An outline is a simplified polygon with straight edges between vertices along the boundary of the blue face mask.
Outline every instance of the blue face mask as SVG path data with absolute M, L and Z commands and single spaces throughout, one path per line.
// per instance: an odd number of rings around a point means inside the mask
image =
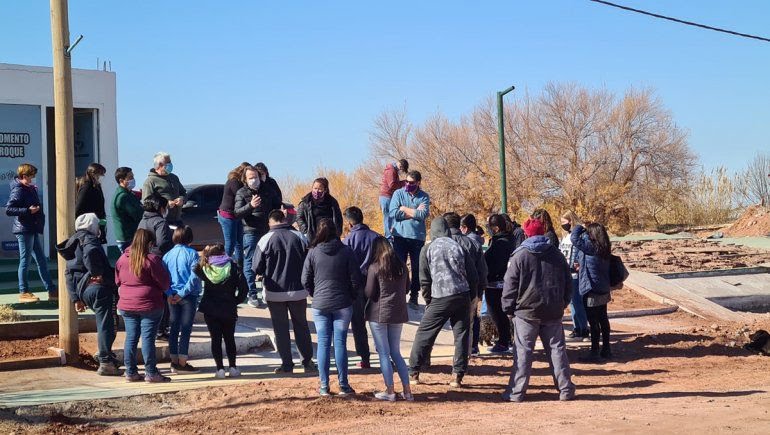
M 136 185 L 136 180 L 134 179 L 132 179 L 128 181 L 127 186 L 128 190 L 132 190 L 134 189 Z
M 173 172 L 173 163 L 170 162 L 165 165 L 165 169 L 169 174 Z

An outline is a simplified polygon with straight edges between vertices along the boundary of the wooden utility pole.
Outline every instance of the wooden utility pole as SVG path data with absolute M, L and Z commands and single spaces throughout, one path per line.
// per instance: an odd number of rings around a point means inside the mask
M 74 206 L 73 201 L 75 197 L 74 186 L 74 123 L 71 68 L 71 63 L 69 50 L 68 0 L 50 0 L 53 59 L 55 126 L 55 153 L 56 175 L 55 181 L 57 241 L 67 240 L 74 231 Z M 66 262 L 58 255 L 59 327 L 59 342 L 69 361 L 76 361 L 79 353 L 78 324 L 77 313 L 66 289 L 65 273 Z

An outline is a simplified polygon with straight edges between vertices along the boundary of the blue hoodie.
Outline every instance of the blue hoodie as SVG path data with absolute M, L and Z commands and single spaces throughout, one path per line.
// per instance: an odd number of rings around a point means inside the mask
M 562 318 L 564 310 L 571 300 L 572 294 L 572 282 L 569 268 L 561 252 L 544 236 L 533 236 L 526 239 L 520 247 L 516 249 L 509 260 L 508 267 L 504 277 L 504 284 L 502 296 L 502 307 L 506 314 L 533 321 L 558 321 Z
M 175 294 L 183 298 L 190 296 L 197 301 L 201 291 L 201 283 L 200 279 L 193 271 L 199 260 L 199 254 L 192 248 L 181 244 L 177 244 L 168 252 L 163 257 L 163 262 L 169 272 L 171 279 L 171 287 L 165 293 L 168 297 Z
M 375 240 L 381 236 L 377 233 L 373 231 L 365 224 L 357 224 L 352 227 L 348 235 L 343 241 L 344 244 L 352 249 L 360 268 L 362 275 L 366 278 L 369 265 L 372 261 L 373 251 L 373 245 Z

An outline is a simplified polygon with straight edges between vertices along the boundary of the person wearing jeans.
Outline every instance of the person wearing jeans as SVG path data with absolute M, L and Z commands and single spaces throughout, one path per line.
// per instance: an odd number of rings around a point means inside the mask
M 367 280 L 364 293 L 369 301 L 364 316 L 369 322 L 379 357 L 381 370 L 387 391 L 375 393 L 377 400 L 395 401 L 396 397 L 393 379 L 393 363 L 398 371 L 403 388 L 402 399 L 413 400 L 409 383 L 408 368 L 400 352 L 400 340 L 403 324 L 409 321 L 405 297 L 408 278 L 406 267 L 396 254 L 389 242 L 383 238 L 377 238 L 373 245 L 372 263 L 367 270 Z
M 242 162 L 239 166 L 235 167 L 227 176 L 227 180 L 224 186 L 222 199 L 218 209 L 217 216 L 218 221 L 222 229 L 225 249 L 225 254 L 229 256 L 238 263 L 241 264 L 243 259 L 243 223 L 235 214 L 234 208 L 236 195 L 238 190 L 243 187 L 242 177 L 244 169 L 251 165 L 247 162 Z
M 126 369 L 125 376 L 129 382 L 137 381 L 142 379 L 138 373 L 137 360 L 137 346 L 141 337 L 142 343 L 141 351 L 145 367 L 145 375 L 144 379 L 148 382 L 167 382 L 157 369 L 156 349 L 155 344 L 157 330 L 163 314 L 163 308 L 150 311 L 129 311 L 121 310 L 125 325 L 126 332 L 124 348 L 124 362 Z
M 312 306 L 318 339 L 317 359 L 319 367 L 320 387 L 319 392 L 321 396 L 330 396 L 329 381 L 329 360 L 333 337 L 340 392 L 340 396 L 348 396 L 356 393 L 348 384 L 347 371 L 347 354 L 346 341 L 347 333 L 352 316 L 352 307 L 354 300 L 360 296 L 363 280 L 358 263 L 352 249 L 345 245 L 339 240 L 335 223 L 329 219 L 322 219 L 318 224 L 315 238 L 304 262 L 302 274 L 302 285 L 313 298 Z
M 324 311 L 312 308 L 314 322 L 316 327 L 318 344 L 317 351 L 317 358 L 320 382 L 320 389 L 321 395 L 328 395 L 331 351 L 332 344 L 334 348 L 335 363 L 340 389 L 340 395 L 350 395 L 352 390 L 348 381 L 348 361 L 346 344 L 348 331 L 352 315 L 352 306 L 331 311 Z
M 412 275 L 411 279 L 409 303 L 413 308 L 417 308 L 420 285 L 419 273 L 420 267 L 420 254 L 426 239 L 426 220 L 430 213 L 430 199 L 428 194 L 420 189 L 421 181 L 421 174 L 417 171 L 410 171 L 406 178 L 405 186 L 395 191 L 391 200 L 389 213 L 393 223 L 393 232 L 392 232 L 394 248 L 401 261 L 406 263 L 408 256 Z
M 48 262 L 43 252 L 40 239 L 44 229 L 45 218 L 39 196 L 37 186 L 34 184 L 37 168 L 31 164 L 23 163 L 17 167 L 17 175 L 11 183 L 10 194 L 6 206 L 6 215 L 14 217 L 12 231 L 18 242 L 19 256 L 18 278 L 19 290 L 19 301 L 23 303 L 28 302 L 35 302 L 40 299 L 30 292 L 28 278 L 28 267 L 31 256 L 35 259 L 40 277 L 48 293 L 48 300 L 53 301 L 58 301 L 58 292 L 51 279 L 48 268 Z
M 141 228 L 136 231 L 131 246 L 118 259 L 115 269 L 115 282 L 119 289 L 120 297 L 117 308 L 123 317 L 126 328 L 126 338 L 124 348 L 125 375 L 128 382 L 137 382 L 143 379 L 148 382 L 169 382 L 170 378 L 160 374 L 156 367 L 155 350 L 155 341 L 160 321 L 163 316 L 165 303 L 164 292 L 171 286 L 171 279 L 161 257 L 151 253 L 154 242 L 154 233 Z M 137 373 L 136 348 L 140 336 L 142 340 L 142 352 L 145 362 L 145 374 L 144 379 Z
M 399 179 L 399 173 L 407 174 L 409 166 L 408 160 L 401 159 L 397 162 L 387 164 L 384 169 L 381 181 L 379 195 L 379 202 L 380 208 L 383 214 L 383 233 L 384 237 L 389 239 L 391 236 L 391 230 L 393 222 L 390 212 L 390 202 L 394 192 L 403 186 L 403 181 Z

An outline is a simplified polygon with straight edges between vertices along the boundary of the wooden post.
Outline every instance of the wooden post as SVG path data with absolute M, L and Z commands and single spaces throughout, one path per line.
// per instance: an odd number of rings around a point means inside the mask
M 71 62 L 69 52 L 68 0 L 50 0 L 53 59 L 55 126 L 55 153 L 56 175 L 55 179 L 57 242 L 64 241 L 74 233 L 74 144 L 74 121 L 72 91 Z M 59 342 L 69 361 L 76 361 L 79 353 L 78 324 L 77 313 L 66 289 L 64 273 L 67 263 L 58 255 L 59 323 Z

